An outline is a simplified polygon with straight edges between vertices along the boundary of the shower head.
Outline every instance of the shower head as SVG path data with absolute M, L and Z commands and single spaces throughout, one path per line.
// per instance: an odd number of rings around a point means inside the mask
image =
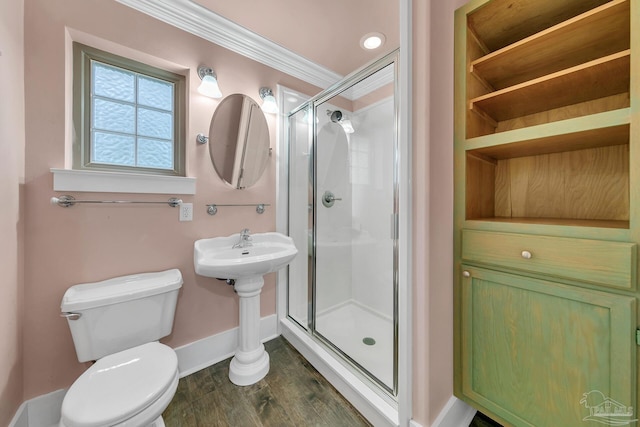
M 346 133 L 353 133 L 354 129 L 351 121 L 343 117 L 343 113 L 339 110 L 331 111 L 333 110 L 326 110 L 326 115 L 330 116 L 330 120 L 334 123 L 337 123 L 341 125 Z
M 339 123 L 342 119 L 343 115 L 341 111 L 340 110 L 330 111 L 332 110 L 327 110 L 327 115 L 330 116 L 331 121 L 335 123 Z

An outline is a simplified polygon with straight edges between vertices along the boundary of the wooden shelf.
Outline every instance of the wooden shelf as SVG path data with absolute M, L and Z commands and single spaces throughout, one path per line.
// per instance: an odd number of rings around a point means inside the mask
M 491 218 L 503 219 L 520 218 L 515 222 L 548 223 L 552 220 L 577 221 L 586 226 L 591 221 L 616 224 L 629 221 L 630 209 L 629 189 L 630 179 L 629 125 L 622 125 L 611 128 L 580 132 L 494 147 L 487 147 L 466 152 L 466 219 Z M 586 148 L 580 148 L 580 139 L 590 140 Z M 619 228 L 610 225 L 606 228 Z
M 629 91 L 630 71 L 630 49 L 602 58 L 504 89 L 475 98 L 469 101 L 469 109 L 488 120 L 497 122 L 601 98 Z
M 609 0 L 587 0 L 569 1 L 547 0 L 492 0 L 468 15 L 467 26 L 484 45 L 488 53 L 495 51 L 562 22 L 609 2 Z
M 549 225 L 570 226 L 589 227 L 623 229 L 629 229 L 629 221 L 607 220 L 588 220 L 574 219 L 552 218 L 512 218 L 490 217 L 488 218 L 476 218 L 468 219 L 468 221 L 480 221 L 504 223 L 515 223 L 530 224 Z
M 616 0 L 591 10 L 480 58 L 471 63 L 470 72 L 495 91 L 546 75 L 628 49 L 630 45 L 630 7 L 629 0 Z
M 565 152 L 600 147 L 629 144 L 630 127 L 629 123 L 600 127 L 573 132 L 539 137 L 503 144 L 468 150 L 470 154 L 498 160 L 537 155 Z

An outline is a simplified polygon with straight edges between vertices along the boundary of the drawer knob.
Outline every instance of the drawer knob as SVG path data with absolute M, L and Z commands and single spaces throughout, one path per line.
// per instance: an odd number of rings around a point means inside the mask
M 462 272 L 463 277 L 467 278 L 471 277 L 471 276 L 470 272 L 465 270 L 465 271 Z
M 521 256 L 525 259 L 531 259 L 532 257 L 532 256 L 531 252 L 524 250 L 526 251 L 522 251 Z

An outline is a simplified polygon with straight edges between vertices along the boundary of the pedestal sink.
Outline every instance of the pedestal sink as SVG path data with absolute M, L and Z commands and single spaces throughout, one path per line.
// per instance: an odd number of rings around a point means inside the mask
M 238 347 L 230 364 L 229 377 L 234 384 L 242 386 L 254 384 L 264 377 L 269 372 L 269 356 L 260 340 L 259 330 L 260 322 L 260 294 L 264 283 L 263 275 L 278 270 L 288 264 L 298 253 L 291 238 L 274 232 L 252 234 L 249 240 L 245 239 L 242 247 L 234 247 L 242 241 L 240 233 L 225 237 L 210 238 L 197 240 L 194 245 L 194 266 L 197 274 L 204 276 L 222 279 L 231 279 L 235 281 L 234 287 L 239 297 L 239 328 Z

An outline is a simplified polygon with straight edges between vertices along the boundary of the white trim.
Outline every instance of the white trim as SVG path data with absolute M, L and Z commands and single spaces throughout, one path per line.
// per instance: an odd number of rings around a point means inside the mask
M 60 412 L 63 400 L 67 390 L 61 389 L 50 393 L 36 397 L 22 403 L 11 422 L 9 423 L 9 427 L 49 427 L 58 425 L 60 418 Z
M 175 194 L 194 195 L 196 190 L 196 178 L 128 173 L 61 169 L 52 168 L 53 180 L 53 191 L 99 192 L 130 193 L 165 194 Z
M 282 336 L 293 345 L 296 350 L 321 373 L 326 380 L 330 382 L 372 425 L 395 427 L 399 426 L 397 409 L 375 392 L 366 384 L 345 366 L 336 360 L 334 356 L 326 351 L 323 346 L 313 340 L 309 335 L 288 319 L 283 319 L 281 323 Z
M 341 75 L 317 64 L 231 21 L 192 1 L 186 0 L 116 0 L 123 4 L 183 30 L 263 64 L 324 89 L 341 79 Z
M 28 418 L 28 402 L 24 401 L 20 406 L 14 415 L 8 426 L 9 427 L 29 427 Z
M 400 49 L 397 82 L 398 105 L 399 147 L 399 208 L 398 281 L 398 373 L 398 414 L 400 425 L 407 426 L 412 416 L 413 395 L 412 391 L 413 371 L 413 330 L 412 293 L 413 285 L 412 216 L 412 125 L 412 25 L 412 0 L 401 0 L 399 16 L 400 22 Z M 429 381 L 429 378 L 419 378 L 418 381 Z
M 432 427 L 452 427 L 469 426 L 476 413 L 476 410 L 461 400 L 457 399 L 455 396 L 451 396 L 449 400 L 445 405 L 432 425 Z
M 350 100 L 356 100 L 388 84 L 393 83 L 394 79 L 394 74 L 393 67 L 386 67 L 386 68 L 372 75 L 361 81 L 356 83 L 351 87 L 344 91 L 340 95 Z
M 181 378 L 213 365 L 230 357 L 234 354 L 238 344 L 238 327 L 202 339 L 174 349 L 178 357 L 178 363 Z M 273 314 L 260 319 L 260 337 L 262 342 L 270 340 L 278 336 L 277 331 L 277 316 Z
M 178 357 L 178 364 L 181 378 L 222 361 L 233 355 L 237 346 L 238 338 L 238 327 L 217 334 L 174 349 Z M 22 403 L 8 427 L 50 427 L 59 424 L 62 403 L 68 389 L 61 389 L 50 393 L 36 397 Z M 260 336 L 262 342 L 270 340 L 278 336 L 276 332 L 277 326 L 276 314 L 261 318 L 260 327 Z

